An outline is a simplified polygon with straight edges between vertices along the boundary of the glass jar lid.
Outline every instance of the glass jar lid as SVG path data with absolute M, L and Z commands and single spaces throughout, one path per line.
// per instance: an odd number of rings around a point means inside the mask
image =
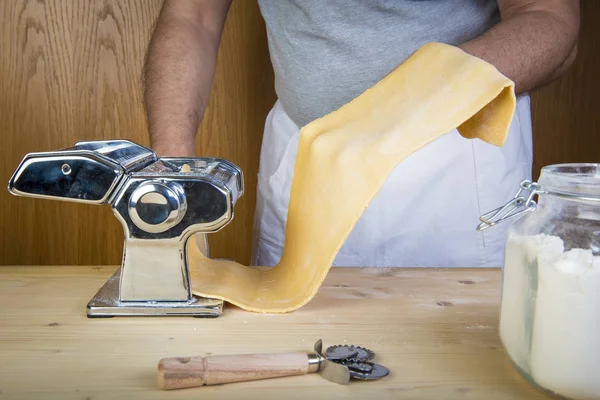
M 575 164 L 562 164 L 550 165 L 542 168 L 539 181 L 541 188 L 541 193 L 576 199 L 584 201 L 600 202 L 600 164 L 592 163 L 579 163 Z
M 539 183 L 525 180 L 521 182 L 519 190 L 513 199 L 504 205 L 481 216 L 477 230 L 481 231 L 508 219 L 516 217 L 526 212 L 534 211 L 538 206 L 533 197 L 545 194 L 596 205 L 600 205 L 600 164 L 592 163 L 573 163 L 569 164 L 556 164 L 543 167 L 541 171 Z

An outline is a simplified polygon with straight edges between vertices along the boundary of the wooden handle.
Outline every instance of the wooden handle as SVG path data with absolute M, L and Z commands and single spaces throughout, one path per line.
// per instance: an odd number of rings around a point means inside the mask
M 306 374 L 308 370 L 308 355 L 304 353 L 279 353 L 273 354 L 227 355 L 201 357 L 173 358 L 161 359 L 158 365 L 158 385 L 163 390 L 168 390 L 220 384 Z

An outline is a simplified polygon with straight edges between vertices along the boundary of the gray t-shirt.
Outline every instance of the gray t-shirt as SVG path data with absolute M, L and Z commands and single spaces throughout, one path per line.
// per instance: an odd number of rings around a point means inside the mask
M 480 35 L 500 20 L 496 0 L 259 0 L 260 9 L 266 23 L 271 57 L 275 73 L 275 88 L 279 99 L 286 113 L 300 127 L 342 106 L 375 84 L 421 46 L 434 41 L 456 45 Z

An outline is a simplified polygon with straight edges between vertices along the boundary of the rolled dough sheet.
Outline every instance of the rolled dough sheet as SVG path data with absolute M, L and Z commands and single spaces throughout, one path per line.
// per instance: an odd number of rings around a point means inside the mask
M 491 65 L 452 46 L 439 43 L 428 43 L 421 48 L 378 83 L 348 104 L 302 128 L 291 190 L 283 254 L 279 263 L 274 268 L 248 267 L 231 261 L 207 259 L 198 249 L 194 240 L 188 240 L 188 255 L 193 293 L 200 296 L 220 299 L 250 311 L 268 313 L 283 313 L 299 309 L 314 297 L 326 276 L 340 248 L 363 212 L 396 166 L 409 155 L 442 135 L 457 127 L 463 137 L 470 139 L 478 138 L 497 146 L 504 144 L 515 107 L 514 84 Z

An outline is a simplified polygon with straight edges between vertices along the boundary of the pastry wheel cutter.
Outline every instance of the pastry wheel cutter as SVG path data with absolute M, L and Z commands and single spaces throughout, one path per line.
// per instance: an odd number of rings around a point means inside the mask
M 121 266 L 87 305 L 87 317 L 186 315 L 208 317 L 217 317 L 222 313 L 223 301 L 196 297 L 192 293 L 185 246 L 188 240 L 196 240 L 201 251 L 209 257 L 207 234 L 220 230 L 233 219 L 235 203 L 244 193 L 242 170 L 227 160 L 216 158 L 159 158 L 154 151 L 127 140 L 80 141 L 72 147 L 57 151 L 26 154 L 10 180 L 7 189 L 14 195 L 92 204 L 108 204 L 123 227 L 125 236 Z
M 158 387 L 163 390 L 171 390 L 275 378 L 281 377 L 303 375 L 310 373 L 317 373 L 329 381 L 343 385 L 348 385 L 351 379 L 360 380 L 377 380 L 389 375 L 389 370 L 385 367 L 372 361 L 375 357 L 375 353 L 368 349 L 351 345 L 341 345 L 331 346 L 324 352 L 320 338 L 315 344 L 313 353 L 278 353 L 256 354 L 222 355 L 212 355 L 205 357 L 177 357 L 161 359 L 158 364 Z

